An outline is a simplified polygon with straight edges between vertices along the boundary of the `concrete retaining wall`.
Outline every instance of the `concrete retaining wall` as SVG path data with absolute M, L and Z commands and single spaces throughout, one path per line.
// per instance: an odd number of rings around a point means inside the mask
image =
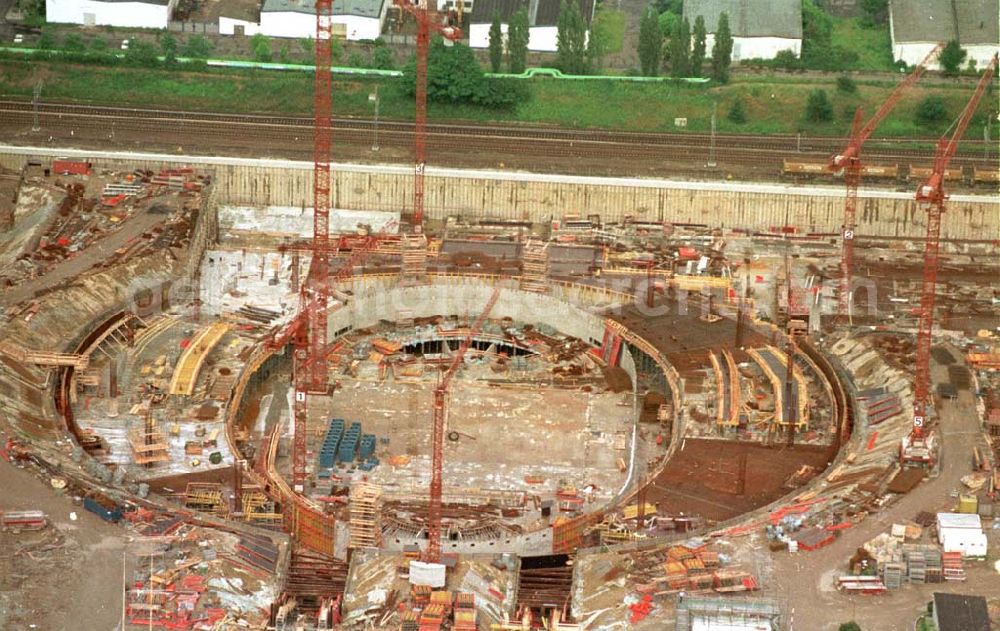
M 544 221 L 570 214 L 597 214 L 611 222 L 631 216 L 650 221 L 703 224 L 713 227 L 763 231 L 782 226 L 795 226 L 798 232 L 840 233 L 845 195 L 842 186 L 795 186 L 724 182 L 684 182 L 663 180 L 540 175 L 530 173 L 428 168 L 426 180 L 426 213 L 436 220 L 451 215 Z M 301 206 L 311 201 L 311 163 L 279 160 L 91 152 L 65 149 L 0 147 L 0 165 L 17 170 L 28 156 L 49 160 L 56 155 L 83 158 L 102 168 L 136 167 L 159 168 L 166 164 L 187 164 L 214 171 L 220 204 L 263 206 Z M 335 208 L 397 212 L 409 210 L 412 200 L 412 168 L 401 166 L 336 164 L 334 168 L 333 204 Z M 923 238 L 925 230 L 924 212 L 914 203 L 912 191 L 861 189 L 856 227 L 859 236 Z M 1000 236 L 1000 199 L 995 195 L 954 195 L 942 225 L 943 239 L 994 241 Z

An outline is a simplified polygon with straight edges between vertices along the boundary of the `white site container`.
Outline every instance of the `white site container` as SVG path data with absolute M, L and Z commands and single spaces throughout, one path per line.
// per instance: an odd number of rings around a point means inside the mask
M 937 526 L 939 534 L 939 542 L 941 531 L 945 529 L 967 529 L 982 532 L 982 523 L 979 514 L 953 513 L 937 513 Z
M 968 528 L 945 528 L 939 531 L 939 536 L 944 552 L 959 552 L 965 557 L 971 557 L 986 558 L 988 547 L 987 536 L 983 532 Z

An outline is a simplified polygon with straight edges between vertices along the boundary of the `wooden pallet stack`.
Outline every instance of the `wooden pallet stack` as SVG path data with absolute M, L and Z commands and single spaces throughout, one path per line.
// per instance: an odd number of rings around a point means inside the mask
M 458 593 L 455 600 L 454 621 L 453 631 L 477 631 L 475 600 L 475 595 L 470 593 Z
M 425 236 L 421 235 L 403 235 L 402 248 L 401 280 L 408 284 L 420 284 L 426 280 L 427 268 L 427 240 Z
M 418 612 L 410 610 L 403 612 L 401 619 L 400 631 L 419 631 L 420 628 L 419 621 L 420 616 Z
M 420 615 L 419 626 L 419 631 L 439 631 L 444 623 L 447 617 L 446 611 L 444 605 L 440 604 L 430 604 L 424 608 Z
M 547 243 L 535 240 L 530 238 L 524 247 L 522 259 L 522 274 L 520 284 L 520 290 L 539 293 L 545 293 L 548 288 L 548 258 Z
M 350 548 L 378 547 L 380 530 L 379 525 L 379 507 L 381 496 L 381 488 L 376 485 L 364 483 L 356 486 L 353 490 L 350 505 Z
M 966 575 L 963 564 L 962 554 L 959 552 L 946 552 L 942 554 L 943 574 L 944 580 L 949 581 L 966 581 Z

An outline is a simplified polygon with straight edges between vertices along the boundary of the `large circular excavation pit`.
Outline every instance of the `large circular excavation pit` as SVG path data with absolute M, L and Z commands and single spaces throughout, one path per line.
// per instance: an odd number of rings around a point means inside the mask
M 555 519 L 602 509 L 619 495 L 628 478 L 632 459 L 632 436 L 637 418 L 632 379 L 622 367 L 610 368 L 593 353 L 604 325 L 602 318 L 550 297 L 504 289 L 488 320 L 476 335 L 450 385 L 443 467 L 446 536 L 455 541 L 502 540 L 549 527 Z M 332 396 L 310 396 L 306 493 L 316 501 L 337 504 L 336 498 L 363 481 L 381 487 L 384 546 L 391 547 L 419 540 L 426 515 L 431 468 L 434 391 L 474 321 L 492 290 L 479 286 L 456 288 L 427 286 L 392 290 L 423 297 L 398 308 L 415 316 L 395 321 L 384 318 L 369 327 L 364 314 L 375 308 L 361 295 L 330 319 L 349 311 L 353 325 L 336 340 L 330 371 Z M 359 449 L 332 450 L 331 443 L 343 444 L 353 423 L 361 423 Z M 289 450 L 281 449 L 277 463 L 279 471 L 290 479 Z M 519 318 L 525 312 L 539 315 L 529 323 Z M 551 319 L 546 317 L 545 306 L 558 308 Z M 338 321 L 330 329 L 342 331 L 347 327 Z M 394 310 L 379 301 L 378 310 Z M 562 333 L 545 320 L 564 327 Z

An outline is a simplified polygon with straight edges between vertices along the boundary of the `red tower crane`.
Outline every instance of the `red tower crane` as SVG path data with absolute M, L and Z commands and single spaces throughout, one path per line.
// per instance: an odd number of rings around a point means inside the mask
M 303 492 L 306 475 L 306 437 L 308 410 L 307 398 L 311 394 L 328 394 L 327 328 L 330 291 L 330 257 L 336 253 L 337 244 L 330 245 L 329 218 L 332 191 L 330 165 L 332 141 L 332 0 L 317 0 L 315 44 L 313 182 L 313 233 L 311 247 L 312 258 L 306 280 L 300 287 L 299 312 L 290 324 L 271 338 L 268 343 L 270 348 L 282 348 L 291 341 L 294 349 L 293 362 L 294 399 L 293 486 L 297 492 Z M 353 249 L 350 260 L 336 273 L 335 280 L 353 272 L 353 265 L 371 252 L 379 239 L 371 237 Z
M 916 201 L 925 206 L 927 211 L 927 227 L 924 254 L 924 264 L 916 348 L 916 362 L 913 425 L 910 435 L 903 440 L 902 457 L 904 462 L 930 464 L 933 459 L 933 449 L 924 429 L 930 394 L 930 354 L 935 304 L 941 218 L 944 211 L 947 196 L 944 190 L 944 178 L 947 168 L 988 84 L 991 80 L 997 64 L 998 58 L 994 57 L 983 74 L 974 93 L 958 120 L 950 138 L 942 137 L 938 143 L 931 175 L 916 191 Z
M 294 419 L 293 456 L 293 486 L 298 491 L 304 490 L 306 453 L 306 440 L 308 409 L 307 400 L 309 394 L 326 394 L 328 390 L 326 379 L 327 358 L 331 350 L 327 342 L 326 330 L 329 305 L 330 287 L 353 273 L 354 267 L 362 262 L 378 247 L 381 236 L 370 236 L 354 244 L 349 257 L 338 269 L 331 278 L 325 275 L 322 291 L 316 291 L 317 281 L 314 277 L 315 253 L 307 282 L 301 285 L 298 313 L 287 326 L 276 331 L 266 342 L 267 347 L 274 351 L 283 348 L 291 342 L 293 347 Z M 327 246 L 325 263 L 328 267 L 329 259 L 336 246 Z M 314 374 L 317 363 L 322 363 L 324 372 L 319 375 Z M 322 326 L 321 335 L 316 336 L 314 326 Z M 322 379 L 320 387 L 316 387 L 313 377 Z M 321 340 L 322 347 L 314 348 L 317 339 Z
M 497 287 L 493 291 L 487 303 L 470 328 L 434 391 L 432 450 L 432 471 L 427 523 L 428 535 L 428 543 L 425 553 L 425 561 L 436 563 L 440 561 L 441 549 L 442 478 L 444 432 L 447 418 L 447 403 L 449 386 L 475 336 L 479 332 L 499 298 L 501 288 Z
M 846 318 L 849 312 L 853 266 L 854 237 L 857 195 L 862 173 L 861 150 L 864 144 L 879 124 L 898 102 L 905 90 L 918 81 L 930 61 L 941 49 L 944 45 L 939 43 L 893 91 L 872 117 L 862 126 L 861 121 L 862 114 L 860 105 L 856 110 L 847 146 L 841 153 L 831 157 L 827 167 L 831 171 L 843 171 L 846 187 L 845 211 L 842 234 L 841 284 L 838 313 L 841 318 Z
M 459 28 L 441 24 L 435 20 L 436 11 L 427 8 L 427 3 L 432 0 L 420 0 L 419 5 L 409 0 L 395 0 L 400 9 L 413 16 L 417 24 L 417 33 L 415 111 L 414 146 L 415 160 L 413 210 L 413 230 L 417 233 L 421 233 L 424 211 L 424 175 L 426 163 L 427 71 L 430 34 L 432 29 L 449 40 L 454 41 L 461 39 L 462 34 Z

